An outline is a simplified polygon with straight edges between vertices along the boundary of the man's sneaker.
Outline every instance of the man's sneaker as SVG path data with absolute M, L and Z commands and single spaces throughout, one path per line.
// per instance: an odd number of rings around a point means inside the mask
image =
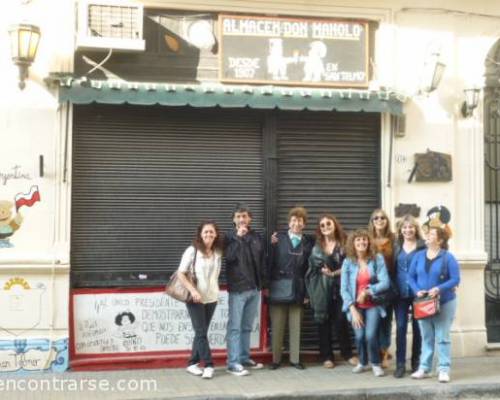
M 250 374 L 248 370 L 247 370 L 241 365 L 236 365 L 227 368 L 227 372 L 232 374 L 236 376 L 245 376 Z
M 450 377 L 448 373 L 449 372 L 441 371 L 440 370 L 438 377 L 438 381 L 441 383 L 446 383 L 450 382 Z
M 411 378 L 416 379 L 420 379 L 429 378 L 430 376 L 430 374 L 426 372 L 422 369 L 418 369 L 417 371 L 411 374 Z
M 375 377 L 383 377 L 385 374 L 382 367 L 379 365 L 372 365 L 372 370 Z
M 201 377 L 204 379 L 209 379 L 213 378 L 215 372 L 213 367 L 205 367 L 203 371 L 203 373 Z
M 198 364 L 191 364 L 193 365 L 189 365 L 186 369 L 187 372 L 196 376 L 200 376 L 203 374 L 203 370 L 200 368 L 199 368 Z
M 352 373 L 361 373 L 368 370 L 368 367 L 364 365 L 360 364 L 359 364 L 352 369 Z
M 250 360 L 247 361 L 242 363 L 243 367 L 249 368 L 255 370 L 264 368 L 264 365 L 261 363 L 255 362 L 255 361 L 250 359 Z

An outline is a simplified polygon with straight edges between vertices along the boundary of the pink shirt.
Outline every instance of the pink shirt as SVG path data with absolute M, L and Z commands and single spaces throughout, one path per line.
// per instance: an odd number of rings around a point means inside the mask
M 357 276 L 357 294 L 356 292 L 357 298 L 361 292 L 370 285 L 370 273 L 367 267 L 362 270 L 360 269 Z M 357 307 L 364 309 L 367 309 L 375 306 L 375 305 L 371 300 L 371 296 L 368 296 L 363 304 L 356 303 Z

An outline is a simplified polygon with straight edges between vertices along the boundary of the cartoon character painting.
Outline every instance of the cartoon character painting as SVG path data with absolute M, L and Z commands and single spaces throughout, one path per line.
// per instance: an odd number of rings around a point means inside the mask
M 15 201 L 13 202 L 6 200 L 0 200 L 0 248 L 10 248 L 14 246 L 10 241 L 10 237 L 20 228 L 23 221 L 23 217 L 19 212 L 19 207 L 26 206 L 30 207 L 38 201 L 40 201 L 40 194 L 37 186 L 33 185 L 28 193 L 18 193 L 15 197 Z M 16 209 L 15 215 L 14 216 L 13 209 L 14 205 Z
M 291 62 L 296 59 L 292 57 L 285 57 L 283 53 L 283 40 L 279 38 L 270 38 L 269 41 L 269 53 L 267 57 L 267 64 L 268 74 L 270 74 L 273 80 L 288 80 L 287 71 L 287 64 Z
M 422 226 L 422 229 L 424 233 L 428 232 L 430 228 L 437 227 L 444 229 L 448 234 L 450 238 L 452 233 L 450 226 L 448 225 L 451 219 L 451 214 L 449 210 L 445 206 L 441 205 L 430 208 L 427 214 L 427 219 Z

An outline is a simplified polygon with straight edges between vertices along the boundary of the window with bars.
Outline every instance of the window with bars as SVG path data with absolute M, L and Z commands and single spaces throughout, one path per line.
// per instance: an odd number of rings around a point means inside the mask
M 121 6 L 107 5 L 89 4 L 88 9 L 88 35 L 94 37 L 120 38 L 135 39 L 141 37 L 141 29 L 139 17 L 139 11 L 137 7 L 131 6 Z

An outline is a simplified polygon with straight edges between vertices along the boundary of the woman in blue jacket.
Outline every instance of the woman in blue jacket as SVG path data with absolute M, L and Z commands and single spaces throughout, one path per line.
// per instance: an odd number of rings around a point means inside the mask
M 378 341 L 378 330 L 381 318 L 387 316 L 384 307 L 374 304 L 371 297 L 389 288 L 390 283 L 383 256 L 375 253 L 375 247 L 367 231 L 363 229 L 357 229 L 349 235 L 346 245 L 346 252 L 347 256 L 343 262 L 341 276 L 341 294 L 343 301 L 343 311 L 347 313 L 354 330 L 359 357 L 359 364 L 353 368 L 352 373 L 360 373 L 368 369 L 368 359 L 371 363 L 374 375 L 378 377 L 386 375 L 381 366 L 380 349 Z
M 408 283 L 418 298 L 427 295 L 433 297 L 440 296 L 440 313 L 430 318 L 418 320 L 422 337 L 422 348 L 419 369 L 411 375 L 415 379 L 422 379 L 430 376 L 436 341 L 437 342 L 439 382 L 446 383 L 450 381 L 451 349 L 450 329 L 456 313 L 456 288 L 460 281 L 460 271 L 458 263 L 454 256 L 448 251 L 448 235 L 442 228 L 431 227 L 428 233 L 426 240 L 427 249 L 417 253 L 411 263 Z
M 411 262 L 417 252 L 425 248 L 425 243 L 421 237 L 419 224 L 413 216 L 409 215 L 405 215 L 398 224 L 397 235 L 397 239 L 395 243 L 394 252 L 396 267 L 396 279 L 399 295 L 395 305 L 396 329 L 396 369 L 393 375 L 397 378 L 402 378 L 406 371 L 406 356 L 408 317 L 409 312 L 412 308 L 414 294 L 408 284 L 408 274 Z M 412 319 L 412 344 L 411 367 L 413 372 L 417 371 L 421 349 L 421 338 L 419 325 L 417 320 Z

